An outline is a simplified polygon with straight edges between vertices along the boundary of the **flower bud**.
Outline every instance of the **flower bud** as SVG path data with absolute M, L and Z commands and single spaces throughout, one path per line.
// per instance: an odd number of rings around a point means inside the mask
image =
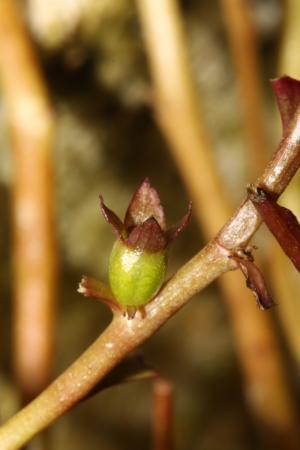
M 161 286 L 164 279 L 167 265 L 167 254 L 166 250 L 161 250 L 157 252 L 151 252 L 138 248 L 130 248 L 120 240 L 117 240 L 114 245 L 110 256 L 109 267 L 109 280 L 111 289 L 115 297 L 120 304 L 125 307 L 131 306 L 137 308 L 144 306 L 155 294 Z
M 109 280 L 111 289 L 116 301 L 126 310 L 140 308 L 150 301 L 162 285 L 165 275 L 167 264 L 167 247 L 187 225 L 191 215 L 191 203 L 187 214 L 176 224 L 166 231 L 164 211 L 160 203 L 159 195 L 146 179 L 133 196 L 125 215 L 124 224 L 117 215 L 106 206 L 101 196 L 101 209 L 105 218 L 112 227 L 117 239 L 112 250 L 109 263 Z

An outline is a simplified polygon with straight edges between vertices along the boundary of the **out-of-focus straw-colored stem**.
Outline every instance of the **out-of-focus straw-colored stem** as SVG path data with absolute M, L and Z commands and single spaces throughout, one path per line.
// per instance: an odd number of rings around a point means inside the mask
M 286 74 L 295 78 L 299 78 L 300 72 L 299 44 L 300 40 L 300 29 L 299 25 L 300 11 L 300 2 L 297 0 L 285 0 L 284 5 L 285 5 L 284 12 L 284 27 L 279 58 L 279 75 Z
M 170 382 L 162 378 L 154 379 L 153 386 L 153 395 L 152 416 L 153 450 L 173 450 L 173 387 Z
M 300 365 L 300 314 L 299 293 L 300 289 L 299 274 L 290 261 L 276 242 L 272 247 L 270 268 L 272 284 L 275 296 L 279 306 L 277 313 L 281 322 L 285 336 L 287 340 L 290 351 L 299 368 Z
M 300 304 L 299 297 L 300 285 L 299 274 L 297 274 L 294 267 L 282 251 L 280 247 L 275 243 L 272 248 L 270 269 L 272 280 L 276 297 L 280 306 L 276 311 L 280 319 L 292 354 L 300 368 Z M 286 0 L 284 10 L 285 14 L 284 27 L 279 56 L 279 75 L 285 74 L 300 79 L 300 60 L 299 56 L 300 52 L 300 2 L 297 0 Z M 283 205 L 290 209 L 300 219 L 300 177 L 298 173 L 297 175 L 284 194 L 280 201 Z
M 240 94 L 240 99 L 243 115 L 243 125 L 245 132 L 250 156 L 249 160 L 251 176 L 256 177 L 264 165 L 267 155 L 266 140 L 264 127 L 263 106 L 262 100 L 263 96 L 260 80 L 259 71 L 258 56 L 255 33 L 250 12 L 250 7 L 247 1 L 243 0 L 220 0 L 223 12 L 224 21 L 235 68 L 235 72 Z
M 187 59 L 184 35 L 176 0 L 137 0 L 155 91 L 157 121 L 164 134 L 194 204 L 194 208 L 201 227 L 209 239 L 221 226 L 223 221 L 230 213 L 212 158 L 209 142 L 204 129 L 197 98 Z M 244 283 L 235 272 L 225 276 L 219 281 L 225 297 L 235 336 L 235 342 L 245 380 L 245 395 L 254 417 L 261 427 L 270 446 L 277 440 L 281 449 L 297 449 L 296 430 L 296 421 L 293 402 L 286 381 L 280 352 L 269 314 L 260 312 L 254 305 L 252 296 L 245 287 Z
M 56 249 L 54 235 L 53 196 L 53 181 L 51 156 L 53 129 L 53 117 L 45 84 L 30 41 L 17 6 L 14 0 L 0 0 L 0 67 L 1 85 L 6 99 L 8 123 L 10 128 L 13 154 L 13 203 L 12 212 L 13 234 L 14 294 L 15 298 L 14 311 L 14 337 L 13 354 L 16 376 L 24 398 L 28 399 L 36 394 L 48 383 L 49 371 L 52 360 L 54 305 L 56 277 Z

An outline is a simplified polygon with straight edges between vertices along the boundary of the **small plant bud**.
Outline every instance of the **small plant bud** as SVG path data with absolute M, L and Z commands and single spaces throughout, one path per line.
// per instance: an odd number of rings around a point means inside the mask
M 180 221 L 168 230 L 166 230 L 164 211 L 160 203 L 159 195 L 146 179 L 133 196 L 125 215 L 124 224 L 104 203 L 100 196 L 102 213 L 107 221 L 112 227 L 117 239 L 112 250 L 109 263 L 109 280 L 111 289 L 116 301 L 127 311 L 132 315 L 135 309 L 140 308 L 150 301 L 162 285 L 165 275 L 167 264 L 167 247 L 188 224 L 191 214 L 191 203 L 187 213 Z

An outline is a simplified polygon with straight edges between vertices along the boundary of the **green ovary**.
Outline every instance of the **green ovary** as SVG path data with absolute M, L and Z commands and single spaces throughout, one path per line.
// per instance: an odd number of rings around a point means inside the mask
M 125 307 L 130 306 L 138 308 L 148 303 L 160 287 L 164 279 L 167 264 L 166 251 L 161 251 L 154 253 L 144 251 L 137 249 L 131 249 L 125 245 L 120 241 L 116 241 L 112 250 L 109 263 L 109 276 L 110 286 L 115 297 L 119 304 Z

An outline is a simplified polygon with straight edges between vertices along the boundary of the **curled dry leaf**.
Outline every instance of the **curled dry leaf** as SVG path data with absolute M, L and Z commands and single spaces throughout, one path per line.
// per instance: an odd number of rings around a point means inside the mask
M 248 252 L 243 252 L 243 254 L 238 254 L 230 256 L 237 264 L 246 278 L 246 284 L 248 288 L 252 290 L 256 298 L 258 307 L 262 310 L 268 309 L 275 305 L 275 303 L 266 286 L 265 280 L 263 274 L 254 262 L 253 256 Z

